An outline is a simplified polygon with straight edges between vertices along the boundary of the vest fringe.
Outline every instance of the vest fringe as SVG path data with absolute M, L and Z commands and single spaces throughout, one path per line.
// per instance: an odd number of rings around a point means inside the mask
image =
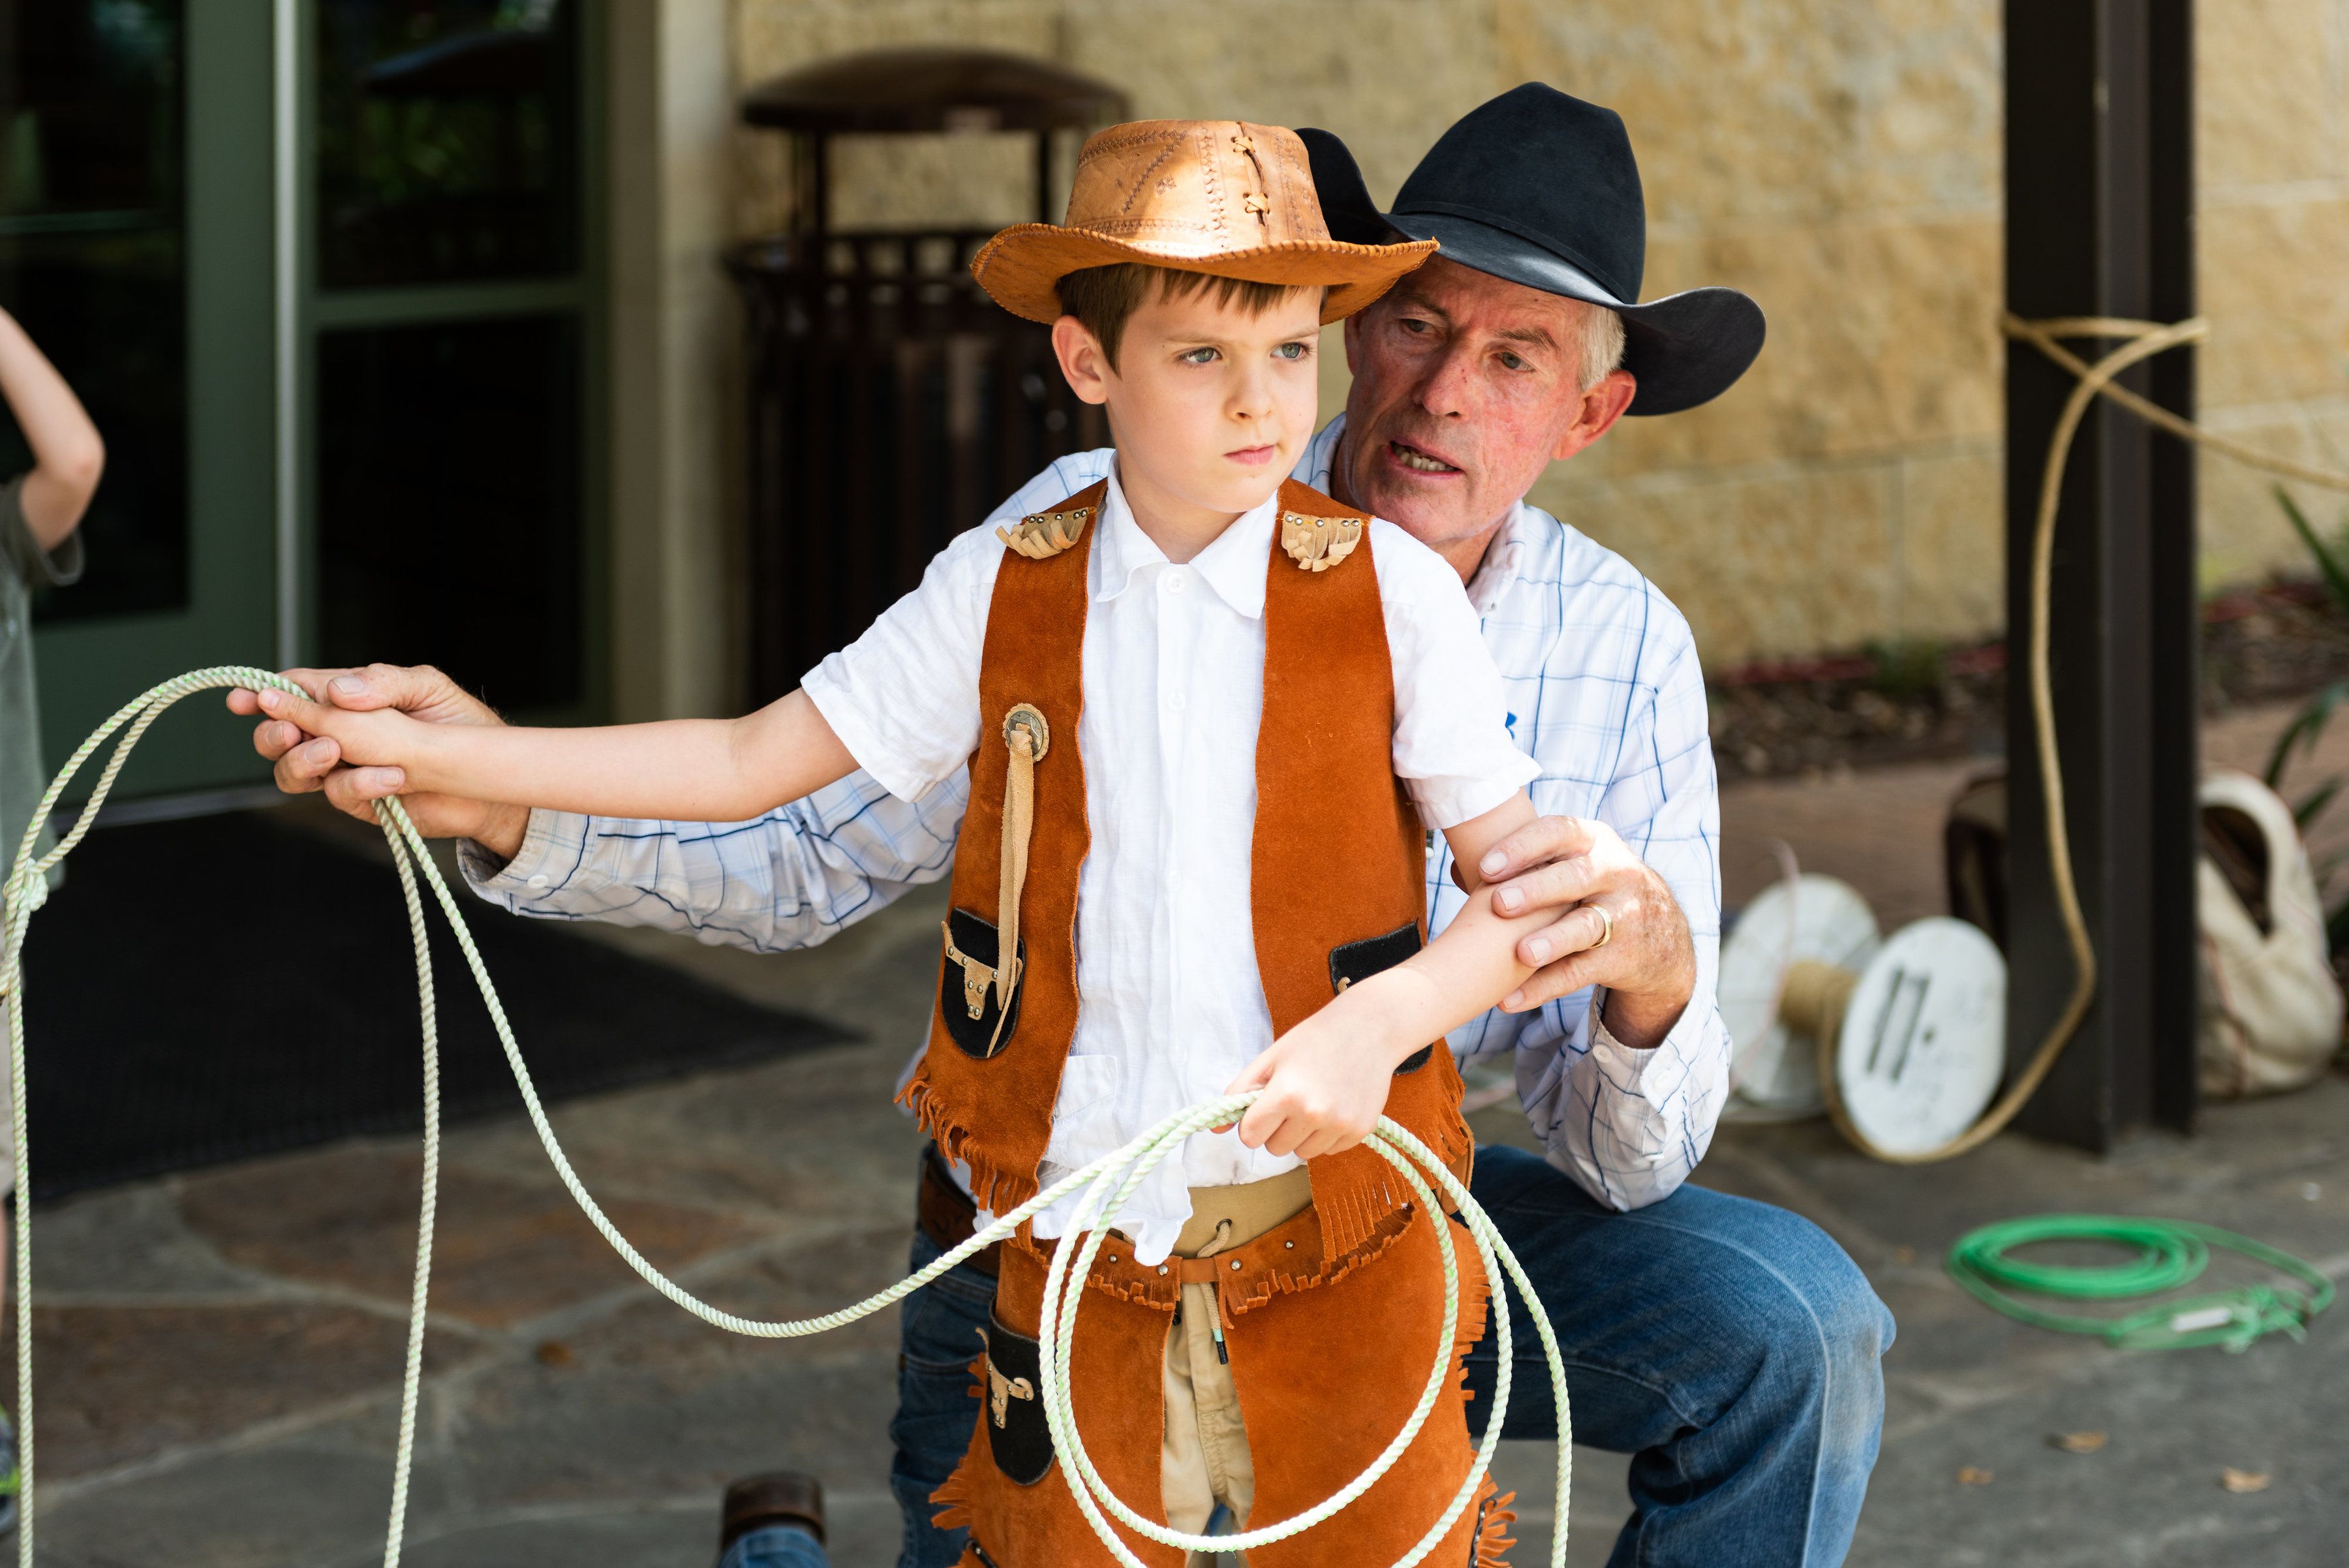
M 928 1501 L 933 1506 L 933 1526 L 942 1531 L 968 1528 L 973 1523 L 972 1501 L 968 1472 L 971 1459 L 968 1450 L 947 1480 L 931 1493 Z M 968 1369 L 973 1380 L 968 1395 L 976 1403 L 986 1398 L 987 1357 L 983 1354 L 970 1361 Z M 977 1563 L 967 1555 L 964 1561 Z
M 1413 1218 L 1414 1207 L 1407 1205 L 1383 1220 L 1368 1242 L 1348 1254 L 1327 1253 L 1319 1267 L 1299 1270 L 1278 1269 L 1253 1273 L 1252 1286 L 1216 1282 L 1224 1310 L 1234 1319 L 1269 1302 L 1277 1295 L 1299 1293 L 1336 1282 L 1374 1261 L 1401 1238 Z M 1171 1314 L 1181 1303 L 1182 1281 L 1176 1276 L 1123 1278 L 1097 1266 L 1086 1278 L 1087 1288 L 1121 1302 Z M 1048 1268 L 1051 1259 L 1050 1243 L 1038 1243 L 1025 1226 L 1008 1241 Z M 1463 1357 L 1477 1333 L 1472 1332 L 1454 1347 Z M 1464 1299 L 1462 1322 L 1468 1323 L 1472 1306 Z M 1475 1307 L 1475 1325 L 1482 1328 L 1481 1302 Z
M 1035 1196 L 1040 1189 L 1034 1171 L 1021 1171 L 1000 1165 L 975 1129 L 951 1120 L 944 1097 L 934 1090 L 926 1061 L 897 1096 L 897 1102 L 911 1110 L 921 1131 L 933 1137 L 945 1158 L 967 1167 L 972 1196 L 979 1208 L 999 1215 Z
M 1338 1158 L 1352 1161 L 1350 1168 L 1315 1176 L 1314 1203 L 1321 1214 L 1326 1251 L 1333 1255 L 1345 1254 L 1367 1244 L 1390 1218 L 1413 1207 L 1416 1200 L 1392 1166 L 1373 1151 L 1364 1147 Z M 1423 1141 L 1444 1167 L 1459 1172 L 1474 1143 L 1455 1102 Z
M 1482 1525 L 1473 1544 L 1475 1568 L 1508 1568 L 1506 1553 L 1517 1542 L 1506 1532 L 1517 1517 L 1512 1506 L 1516 1493 L 1496 1494 L 1496 1486 L 1488 1477 L 1483 1482 L 1477 1503 Z
M 970 1495 L 965 1474 L 968 1461 L 967 1458 L 957 1468 L 949 1479 L 931 1494 L 929 1501 L 933 1506 L 932 1526 L 942 1532 L 970 1528 L 975 1521 Z M 975 1565 L 977 1560 L 967 1555 L 961 1561 Z
M 1476 1282 L 1464 1279 L 1453 1352 L 1453 1374 L 1455 1386 L 1466 1400 L 1474 1398 L 1474 1393 L 1467 1386 L 1464 1360 L 1486 1330 L 1495 1284 L 1491 1279 L 1480 1277 Z M 1473 1250 L 1475 1244 L 1462 1227 L 1455 1227 L 1454 1247 Z
M 1293 1294 L 1335 1283 L 1381 1256 L 1406 1231 L 1412 1218 L 1412 1206 L 1407 1205 L 1383 1218 L 1367 1240 L 1348 1251 L 1339 1251 L 1325 1246 L 1324 1262 L 1319 1269 L 1309 1271 L 1276 1270 L 1262 1277 L 1257 1287 L 1243 1293 L 1237 1287 L 1226 1285 L 1218 1289 L 1226 1313 L 1235 1318 L 1270 1301 L 1278 1294 Z M 1326 1239 L 1328 1221 L 1325 1215 L 1322 1220 Z

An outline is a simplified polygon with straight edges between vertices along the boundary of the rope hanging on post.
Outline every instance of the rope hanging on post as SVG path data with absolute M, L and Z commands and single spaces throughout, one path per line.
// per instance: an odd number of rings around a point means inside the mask
M 2208 337 L 2209 323 L 2199 317 L 2171 324 L 2096 317 L 2025 320 L 2007 312 L 2001 319 L 2005 336 L 2030 345 L 2078 379 L 2054 425 L 2044 470 L 2033 536 L 2026 671 L 2045 815 L 2050 867 L 2058 912 L 2075 963 L 2075 981 L 2066 1002 L 2023 1069 L 1971 1129 L 1937 1148 L 1910 1153 L 1884 1150 L 1850 1125 L 1837 1100 L 1834 1075 L 1824 1075 L 1824 1092 L 1831 1115 L 1855 1146 L 1876 1158 L 1897 1164 L 1928 1164 L 1970 1152 L 2005 1128 L 2040 1086 L 2093 1004 L 2098 983 L 2097 958 L 2081 909 L 2070 848 L 2063 776 L 2054 715 L 2050 653 L 2052 564 L 2062 479 L 2079 425 L 2095 399 L 2103 397 L 2168 433 L 2277 474 L 2349 492 L 2349 473 L 2300 463 L 2211 432 L 2116 383 L 2116 378 L 2133 365 L 2169 349 Z M 2122 346 L 2091 363 L 2062 346 L 2067 337 L 2121 339 Z
M 1226 1096 L 1181 1112 L 1006 1213 L 916 1273 L 857 1303 L 812 1319 L 771 1321 L 744 1318 L 702 1302 L 652 1264 L 619 1231 L 574 1170 L 548 1119 L 502 1005 L 453 897 L 398 799 L 386 799 L 376 809 L 403 888 L 419 980 L 423 1062 L 424 1140 L 419 1244 L 384 1565 L 398 1568 L 404 1533 L 426 1323 L 440 1135 L 435 1002 L 419 874 L 446 918 L 486 1006 L 532 1124 L 560 1178 L 590 1222 L 638 1276 L 668 1300 L 714 1325 L 748 1337 L 798 1338 L 840 1327 L 893 1304 L 1071 1195 L 1079 1195 L 1078 1227 L 1114 1213 L 1148 1172 L 1195 1131 L 1236 1121 L 1257 1094 Z M 1571 1427 L 1564 1365 L 1552 1328 L 1524 1269 L 1465 1186 L 1407 1129 L 1382 1116 L 1369 1144 L 1397 1170 L 1437 1231 L 1445 1277 L 1445 1315 L 1433 1368 L 1416 1410 L 1390 1447 L 1338 1492 L 1298 1514 L 1237 1536 L 1194 1535 L 1139 1518 L 1108 1489 L 1085 1453 L 1069 1401 L 1068 1375 L 1076 1308 L 1088 1266 L 1108 1232 L 1071 1233 L 1054 1251 L 1040 1334 L 1043 1401 L 1067 1485 L 1108 1549 L 1130 1568 L 1143 1568 L 1102 1516 L 1102 1506 L 1150 1538 L 1191 1552 L 1238 1552 L 1299 1534 L 1350 1506 L 1394 1465 L 1430 1413 L 1451 1367 L 1460 1284 L 1446 1206 L 1458 1212 L 1492 1280 L 1506 1274 L 1527 1305 L 1545 1355 L 1558 1417 L 1557 1497 L 1550 1565 L 1564 1568 L 1571 1477 Z M 0 892 L 0 1003 L 7 1007 L 16 1190 L 16 1235 L 19 1265 L 16 1309 L 20 1490 L 17 1563 L 33 1568 L 35 1444 L 31 1300 L 30 1167 L 22 950 L 30 919 L 41 903 L 46 874 L 84 839 L 131 751 L 158 716 L 179 700 L 202 691 L 234 687 L 307 695 L 285 677 L 250 667 L 201 669 L 157 686 L 118 711 L 79 745 L 44 794 Z M 1513 1361 L 1510 1317 L 1504 1300 L 1493 1315 L 1499 1365 L 1492 1414 L 1468 1478 L 1433 1528 L 1393 1568 L 1412 1568 L 1433 1549 L 1481 1487 L 1505 1421 Z M 122 732 L 74 826 L 46 856 L 36 856 L 39 834 L 72 778 L 116 732 Z

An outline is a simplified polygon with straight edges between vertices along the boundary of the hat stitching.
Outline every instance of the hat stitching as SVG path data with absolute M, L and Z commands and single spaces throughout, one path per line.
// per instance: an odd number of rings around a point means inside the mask
M 1221 258 L 1236 260 L 1295 253 L 1353 256 L 1377 256 L 1410 251 L 1436 254 L 1436 241 L 1404 240 L 1391 245 L 1372 245 L 1336 240 L 1268 240 L 1258 244 L 1220 253 Z M 1089 224 L 1081 227 L 1032 223 L 1006 229 L 982 247 L 973 265 L 993 256 L 1004 247 L 999 243 L 1008 236 L 1024 237 L 1030 234 L 1069 237 L 1080 241 L 1090 238 L 1118 246 L 1128 243 Z M 1176 224 L 1180 220 L 1140 218 L 1116 221 L 1122 228 Z M 1219 259 L 1214 256 L 1200 258 L 1174 258 L 1170 260 Z
M 1185 233 L 1212 235 L 1216 232 L 1210 226 L 1189 219 L 1144 215 L 1102 219 L 1065 231 L 1071 233 L 1093 233 L 1110 234 L 1152 232 Z
M 1121 206 L 1120 212 L 1129 211 L 1153 176 L 1173 153 L 1176 139 L 1168 138 L 1161 148 L 1157 155 L 1143 170 L 1129 191 L 1125 201 Z
M 1232 139 L 1235 150 L 1247 159 L 1254 174 L 1254 183 L 1264 189 L 1255 192 L 1258 204 L 1251 208 L 1246 199 L 1250 192 L 1243 192 L 1243 209 L 1255 212 L 1259 221 L 1259 234 L 1268 230 L 1271 223 L 1271 183 L 1263 159 L 1258 156 L 1256 140 L 1247 122 L 1235 122 L 1238 127 Z
M 1140 122 L 1145 128 L 1117 127 L 1097 133 L 1087 140 L 1080 153 L 1080 164 L 1093 161 L 1102 155 L 1155 142 L 1178 145 L 1185 133 Z
M 1298 196 L 1299 182 L 1297 178 L 1296 157 L 1293 144 L 1282 143 L 1278 150 L 1277 158 L 1283 176 L 1282 190 L 1290 233 L 1308 233 L 1311 227 L 1305 220 Z
M 1225 202 L 1212 141 L 1213 131 L 1204 122 L 1195 131 L 1200 142 L 1199 154 L 1203 171 L 1205 192 L 1214 222 L 1213 233 L 1228 237 L 1229 223 L 1225 212 Z
M 1193 264 L 1236 262 L 1278 257 L 1293 254 L 1350 255 L 1371 254 L 1404 248 L 1361 245 L 1340 241 L 1282 240 L 1193 256 L 1174 254 L 1153 258 L 1179 268 Z M 1123 234 L 1151 226 L 1174 227 L 1174 220 L 1132 219 L 1118 224 L 1118 232 L 1091 226 L 1072 228 L 1057 225 L 1034 225 L 1081 240 L 1092 238 L 1120 248 L 1138 248 Z M 1427 246 L 1431 242 L 1406 242 L 1414 246 Z

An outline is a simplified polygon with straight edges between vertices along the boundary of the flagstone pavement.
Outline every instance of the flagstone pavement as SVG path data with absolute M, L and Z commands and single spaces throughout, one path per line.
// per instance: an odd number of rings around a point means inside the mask
M 1852 1252 L 1899 1317 L 1883 1453 L 1851 1561 L 1864 1564 L 2337 1564 L 2349 1316 L 2321 1318 L 2305 1344 L 2272 1339 L 2248 1352 L 2129 1355 L 1999 1319 L 1948 1282 L 1940 1258 L 1956 1235 L 1988 1220 L 2053 1209 L 2168 1214 L 2240 1229 L 2349 1274 L 2349 1083 L 2337 1076 L 2296 1097 L 2209 1109 L 2198 1137 L 2145 1135 L 2103 1160 L 2013 1136 L 1952 1165 L 1906 1170 L 1870 1164 L 1820 1124 L 1723 1128 L 1697 1179 L 1808 1214 Z M 36 1211 L 41 1561 L 64 1568 L 349 1568 L 380 1560 L 414 1241 L 419 1156 L 413 1138 L 370 1138 L 90 1194 Z M 783 1466 L 816 1471 L 829 1489 L 837 1563 L 873 1568 L 894 1563 L 898 1521 L 885 1483 L 895 1352 L 893 1314 L 805 1342 L 752 1342 L 717 1332 L 655 1296 L 591 1232 L 519 1117 L 453 1129 L 445 1147 L 430 1335 L 407 1560 L 421 1568 L 699 1568 L 710 1560 L 719 1490 L 730 1475 Z M 928 1011 L 939 898 L 917 895 L 812 953 L 758 958 L 636 932 L 597 935 L 757 999 L 828 1016 L 862 1036 L 858 1044 L 561 1106 L 554 1118 L 582 1174 L 647 1255 L 707 1297 L 746 1315 L 810 1315 L 878 1290 L 904 1268 L 916 1135 L 890 1105 L 890 1086 Z M 1725 870 L 1733 902 L 1771 875 L 1770 837 L 1868 890 L 1889 925 L 1938 908 L 1938 818 L 1962 763 L 1742 787 L 1724 802 Z M 1621 1457 L 1581 1450 L 1571 1504 L 1574 1563 L 1599 1564 L 1627 1511 Z M 1542 1561 L 1552 1509 L 1543 1446 L 1507 1443 L 1501 1464 L 1525 1517 L 1518 1562 Z M 2272 714 L 2214 724 L 2211 754 L 2254 756 Z M 1524 1142 L 1522 1120 L 1498 1106 L 1478 1114 L 1482 1138 Z M 2058 1451 L 2053 1436 L 2104 1432 L 2096 1452 Z M 2227 1490 L 2224 1469 L 2266 1478 L 2257 1491 Z

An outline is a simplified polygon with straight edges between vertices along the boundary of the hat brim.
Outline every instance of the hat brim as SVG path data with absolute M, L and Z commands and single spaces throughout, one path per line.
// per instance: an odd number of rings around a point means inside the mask
M 1206 256 L 1177 255 L 1083 230 L 1046 223 L 1027 223 L 1008 228 L 991 238 L 974 256 L 969 268 L 981 287 L 1008 311 L 1047 325 L 1064 315 L 1056 286 L 1062 277 L 1084 268 L 1129 263 L 1288 286 L 1326 286 L 1320 318 L 1325 324 L 1343 318 L 1370 305 L 1439 249 L 1436 241 L 1415 238 L 1403 244 L 1363 244 L 1338 241 L 1286 243 Z
M 1738 290 L 1723 286 L 1700 287 L 1643 304 L 1626 303 L 1558 255 L 1516 234 L 1458 215 L 1391 213 L 1383 216 L 1389 227 L 1413 239 L 1437 239 L 1445 260 L 1528 287 L 1609 308 L 1624 320 L 1627 339 L 1624 365 L 1639 384 L 1628 414 L 1644 416 L 1669 414 L 1699 406 L 1728 389 L 1754 362 L 1764 344 L 1767 326 L 1759 305 Z

